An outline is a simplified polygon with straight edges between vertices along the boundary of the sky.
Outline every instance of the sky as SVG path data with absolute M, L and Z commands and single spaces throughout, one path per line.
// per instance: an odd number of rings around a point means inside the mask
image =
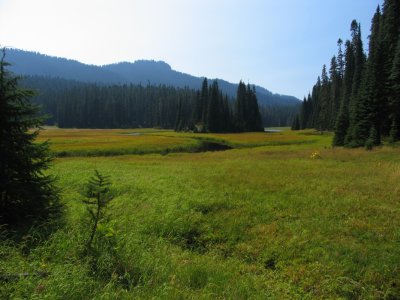
M 337 38 L 349 39 L 350 22 L 354 19 L 361 23 L 364 42 L 367 49 L 371 20 L 378 5 L 383 4 L 382 0 L 158 0 L 0 0 L 0 46 L 17 48 L 77 60 L 84 63 L 98 65 L 143 59 L 161 60 L 170 64 L 173 69 L 193 75 L 224 79 L 233 82 L 242 81 L 262 86 L 275 93 L 292 95 L 302 99 L 310 91 L 322 69 L 323 64 L 329 65 L 331 57 L 337 53 Z

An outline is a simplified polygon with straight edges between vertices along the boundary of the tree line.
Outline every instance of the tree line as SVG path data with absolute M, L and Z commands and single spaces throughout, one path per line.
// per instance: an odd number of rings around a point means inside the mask
M 56 124 L 61 128 L 120 128 L 157 127 L 182 131 L 215 132 L 230 132 L 259 131 L 263 130 L 262 119 L 254 87 L 241 82 L 239 83 L 236 100 L 223 94 L 216 80 L 210 83 L 205 78 L 200 90 L 185 88 L 179 88 L 162 85 L 158 86 L 150 85 L 145 86 L 132 84 L 126 85 L 114 85 L 110 86 L 39 77 L 29 77 L 24 79 L 24 85 L 37 88 L 39 93 L 34 100 L 49 117 L 48 124 L 52 125 Z
M 184 107 L 184 103 L 180 101 L 178 107 L 177 119 L 175 125 L 175 130 L 193 130 L 199 132 L 234 132 L 257 131 L 263 131 L 262 121 L 255 90 L 255 88 L 240 82 L 238 86 L 236 99 L 234 102 L 230 101 L 227 95 L 223 95 L 222 91 L 219 89 L 217 81 L 213 81 L 211 85 L 208 84 L 208 80 L 204 79 L 201 90 L 197 92 L 195 100 L 191 107 Z
M 333 145 L 340 146 L 356 147 L 381 144 L 383 137 L 388 137 L 391 142 L 400 140 L 400 0 L 385 0 L 382 9 L 378 7 L 373 17 L 369 39 L 368 56 L 364 51 L 360 24 L 354 19 L 351 24 L 351 38 L 344 43 L 340 38 L 338 42 L 338 54 L 332 57 L 329 69 L 324 65 L 321 74 L 308 97 L 304 99 L 299 113 L 293 121 L 292 129 L 315 128 L 322 131 L 326 130 L 334 131 Z

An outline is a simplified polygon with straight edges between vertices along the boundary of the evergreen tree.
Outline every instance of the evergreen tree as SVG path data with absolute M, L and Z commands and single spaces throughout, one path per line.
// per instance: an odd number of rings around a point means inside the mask
M 341 146 L 345 145 L 345 138 L 346 138 L 349 125 L 349 105 L 351 96 L 352 88 L 352 84 L 354 76 L 354 49 L 353 45 L 350 41 L 346 41 L 345 58 L 345 69 L 343 77 L 343 85 L 341 95 L 341 101 L 338 115 L 336 120 L 335 127 L 335 133 L 333 141 L 333 145 L 337 146 Z
M 220 101 L 219 95 L 220 95 L 217 81 L 215 80 L 210 88 L 210 92 L 209 94 L 210 96 L 208 101 L 206 125 L 207 129 L 207 131 L 212 132 L 221 132 L 220 119 L 220 115 L 219 111 L 220 107 Z
M 397 43 L 400 37 L 400 0 L 385 0 L 383 6 L 383 37 L 382 35 L 383 43 L 383 49 L 385 57 L 385 68 L 390 72 L 395 55 Z
M 247 118 L 247 130 L 250 131 L 263 131 L 263 129 L 260 112 L 259 110 L 258 101 L 256 95 L 255 86 L 251 87 L 248 83 L 247 90 L 247 103 L 248 101 L 247 107 L 248 105 L 246 120 Z
M 326 65 L 323 65 L 321 77 L 321 81 L 320 90 L 318 96 L 318 102 L 317 121 L 316 126 L 318 130 L 323 131 L 329 129 L 330 109 L 331 106 L 330 101 L 330 84 L 329 79 L 326 68 Z
M 300 125 L 299 116 L 297 115 L 293 121 L 291 129 L 292 130 L 297 131 L 295 130 L 300 130 Z
M 337 59 L 335 56 L 331 59 L 330 74 L 330 100 L 328 124 L 327 129 L 330 130 L 334 129 L 334 128 L 340 105 L 340 97 L 342 85 L 342 79 L 340 73 L 340 68 L 337 63 Z
M 345 66 L 345 62 L 343 53 L 342 48 L 343 43 L 342 39 L 338 38 L 340 39 L 337 41 L 338 50 L 337 61 L 338 73 L 340 78 L 343 79 L 344 75 Z
M 203 127 L 207 120 L 208 107 L 209 95 L 208 82 L 206 77 L 203 81 L 201 91 L 200 97 L 200 101 L 202 109 L 202 113 L 201 122 L 203 125 Z
M 364 146 L 370 148 L 381 143 L 382 137 L 390 135 L 390 141 L 400 140 L 400 46 L 400 0 L 385 0 L 382 14 L 379 5 L 372 20 L 368 57 L 364 54 L 360 24 L 354 20 L 351 24 L 351 41 L 346 41 L 344 57 L 341 50 L 342 40 L 338 40 L 338 55 L 335 63 L 334 57 L 331 61 L 330 76 L 329 82 L 331 111 L 327 110 L 326 85 L 326 78 L 324 70 L 321 78 L 313 88 L 311 99 L 303 102 L 300 118 L 301 128 L 305 122 L 312 127 L 320 129 L 325 127 L 324 121 L 329 117 L 335 121 L 333 145 L 356 147 Z M 310 112 L 306 113 L 306 107 L 310 105 Z
M 391 113 L 390 116 L 391 121 L 390 138 L 392 142 L 400 140 L 400 38 L 398 41 L 390 77 L 390 85 L 391 87 L 389 96 L 390 98 Z
M 302 129 L 308 128 L 312 128 L 312 122 L 313 108 L 312 97 L 310 93 L 309 92 L 307 99 L 305 111 L 306 111 L 306 119 L 304 122 L 305 127 Z
M 381 48 L 381 15 L 379 7 L 378 7 L 372 21 L 368 58 L 363 76 L 359 100 L 360 119 L 357 125 L 360 131 L 364 132 L 364 136 L 374 128 L 376 139 L 373 140 L 375 144 L 381 144 L 381 136 L 384 126 L 387 113 L 388 103 L 385 93 L 385 88 L 386 84 L 381 75 L 385 73 L 383 52 Z
M 354 75 L 352 81 L 352 88 L 349 106 L 349 128 L 347 132 L 345 143 L 352 147 L 363 146 L 368 136 L 369 129 L 365 130 L 365 110 L 362 101 L 360 101 L 360 89 L 365 61 L 365 57 L 361 35 L 361 26 L 354 19 L 351 24 L 351 29 L 352 41 L 354 52 Z
M 48 168 L 50 160 L 47 143 L 34 143 L 38 133 L 38 128 L 42 125 L 43 119 L 36 116 L 39 108 L 29 103 L 34 94 L 31 90 L 22 89 L 18 87 L 18 78 L 5 69 L 8 64 L 4 61 L 5 53 L 3 49 L 3 56 L 0 62 L 0 180 L 0 224 L 16 225 L 49 216 L 57 208 L 58 196 L 53 184 L 53 178 L 42 172 Z M 37 129 L 31 133 L 30 129 Z
M 184 128 L 183 114 L 182 101 L 183 100 L 179 99 L 176 118 L 175 125 L 174 131 L 182 131 Z
M 255 87 L 252 88 L 249 84 L 246 88 L 246 85 L 241 81 L 240 81 L 237 92 L 237 96 L 236 101 L 234 105 L 235 124 L 236 130 L 240 132 L 251 131 L 263 131 L 263 129 L 261 117 L 255 90 Z
M 300 110 L 298 118 L 299 120 L 299 125 L 300 129 L 304 129 L 306 128 L 307 120 L 307 112 L 308 104 L 307 99 L 308 98 L 304 97 Z
M 390 77 L 392 76 L 393 65 L 395 60 L 396 52 L 397 45 L 400 38 L 400 0 L 385 0 L 383 4 L 382 22 L 381 45 L 381 49 L 383 57 L 384 63 L 384 72 L 380 76 L 381 80 L 387 84 L 384 88 L 384 94 L 388 96 L 388 101 L 392 102 L 393 96 L 392 94 L 393 90 Z M 393 118 L 388 118 L 386 122 L 383 127 L 383 134 L 387 135 L 393 126 Z M 389 111 L 388 114 L 393 111 L 393 107 L 389 107 Z
M 237 95 L 235 105 L 235 112 L 234 110 L 235 116 L 235 125 L 237 130 L 240 131 L 246 131 L 246 125 L 245 117 L 247 113 L 246 98 L 247 91 L 246 89 L 246 85 L 241 81 L 240 80 L 237 91 Z

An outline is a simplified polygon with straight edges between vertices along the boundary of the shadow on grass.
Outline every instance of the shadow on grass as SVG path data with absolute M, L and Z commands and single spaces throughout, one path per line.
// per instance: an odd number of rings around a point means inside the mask
M 28 218 L 23 222 L 19 222 L 16 224 L 2 224 L 0 228 L 0 235 L 2 242 L 12 244 L 19 248 L 23 255 L 29 255 L 32 250 L 46 242 L 50 236 L 65 225 L 64 206 L 58 202 L 45 214 L 40 216 Z

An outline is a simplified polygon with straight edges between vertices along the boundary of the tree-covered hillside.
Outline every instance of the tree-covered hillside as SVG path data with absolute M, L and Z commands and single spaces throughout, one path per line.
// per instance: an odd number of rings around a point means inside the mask
M 31 87 L 35 85 L 39 93 L 34 102 L 41 105 L 43 112 L 49 115 L 48 124 L 55 124 L 62 128 L 120 128 L 157 127 L 170 129 L 206 132 L 262 131 L 262 121 L 254 88 L 241 82 L 239 84 L 236 98 L 231 98 L 223 94 L 215 80 L 209 85 L 207 79 L 203 80 L 202 90 L 178 88 L 162 85 L 158 86 L 150 85 L 118 85 L 108 86 L 77 82 L 60 79 L 51 79 L 39 77 L 26 77 L 23 85 Z
M 140 60 L 133 63 L 125 62 L 102 66 L 87 65 L 77 61 L 54 57 L 32 52 L 24 51 L 16 49 L 7 49 L 7 60 L 12 64 L 11 70 L 20 75 L 53 77 L 92 83 L 109 85 L 116 84 L 120 84 L 163 85 L 183 88 L 200 89 L 204 77 L 197 77 L 173 70 L 167 63 L 160 61 L 144 60 Z M 275 94 L 260 86 L 256 86 L 257 97 L 260 104 L 270 106 L 294 106 L 300 103 L 297 97 Z M 226 81 L 218 78 L 218 84 L 223 93 L 235 98 L 238 85 Z
M 177 88 L 164 85 L 138 85 L 130 84 L 110 86 L 49 77 L 33 76 L 24 78 L 23 85 L 30 88 L 34 88 L 37 92 L 34 102 L 42 106 L 42 113 L 48 114 L 47 124 L 63 127 L 98 128 L 158 127 L 162 128 L 184 130 L 195 130 L 195 125 L 198 125 L 196 130 L 209 131 L 208 125 L 213 123 L 208 114 L 209 109 L 213 110 L 214 106 L 208 107 L 210 103 L 217 103 L 218 111 L 215 115 L 218 129 L 215 131 L 244 131 L 242 126 L 237 127 L 237 122 L 233 120 L 235 101 L 237 95 L 231 97 L 223 93 L 218 81 L 213 81 L 218 87 L 218 100 L 212 102 L 207 100 L 203 89 Z M 261 126 L 289 126 L 299 106 L 274 106 L 260 105 L 259 110 L 261 114 Z M 260 126 L 246 125 L 247 130 L 258 128 Z M 254 87 L 250 87 L 251 92 L 257 99 Z

